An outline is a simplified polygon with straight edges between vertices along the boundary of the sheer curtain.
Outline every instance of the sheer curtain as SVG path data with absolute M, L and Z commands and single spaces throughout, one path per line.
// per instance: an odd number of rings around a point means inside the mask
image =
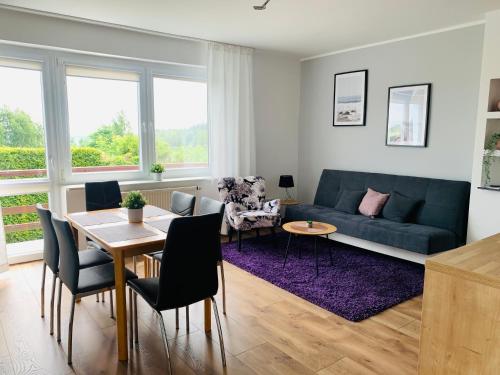
M 210 161 L 213 177 L 218 177 L 251 175 L 255 173 L 255 137 L 253 105 L 253 49 L 211 42 L 208 47 L 208 118 L 210 133 Z
M 6 247 L 5 234 L 3 221 L 2 208 L 0 204 L 0 272 L 6 271 L 8 268 L 7 258 Z

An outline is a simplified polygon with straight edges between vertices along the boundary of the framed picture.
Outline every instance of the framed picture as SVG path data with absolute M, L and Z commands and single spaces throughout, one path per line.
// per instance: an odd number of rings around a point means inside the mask
M 367 80 L 368 70 L 359 70 L 350 72 L 334 74 L 334 95 L 333 118 L 333 126 L 364 126 L 366 122 L 366 112 Z
M 430 102 L 431 84 L 417 84 L 404 86 L 390 87 L 388 94 L 388 107 L 386 137 L 386 146 L 392 146 L 423 147 L 427 147 L 427 139 L 429 116 Z

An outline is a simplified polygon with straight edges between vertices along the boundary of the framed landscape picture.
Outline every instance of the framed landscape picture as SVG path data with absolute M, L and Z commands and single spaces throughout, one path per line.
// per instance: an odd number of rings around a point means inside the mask
M 388 107 L 386 137 L 386 145 L 390 146 L 427 147 L 427 139 L 429 116 L 431 84 L 417 84 L 404 86 L 390 87 L 388 94 Z
M 359 70 L 350 72 L 334 74 L 334 95 L 333 118 L 333 126 L 364 126 L 366 121 L 367 74 L 368 76 L 368 70 Z

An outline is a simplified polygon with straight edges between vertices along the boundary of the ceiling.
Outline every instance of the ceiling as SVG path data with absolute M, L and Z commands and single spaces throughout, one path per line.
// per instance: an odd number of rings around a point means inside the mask
M 291 53 L 303 57 L 325 53 L 412 35 L 482 20 L 485 12 L 500 8 L 500 0 L 271 0 L 265 11 L 255 11 L 252 5 L 260 5 L 264 0 L 84 0 L 0 0 L 0 3 L 127 26 L 174 34 Z

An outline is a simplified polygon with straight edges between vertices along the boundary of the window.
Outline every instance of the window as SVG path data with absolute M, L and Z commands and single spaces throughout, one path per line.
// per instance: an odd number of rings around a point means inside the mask
M 207 86 L 205 82 L 192 81 L 159 77 L 153 77 L 154 93 L 154 116 L 156 160 L 165 165 L 167 170 L 183 168 L 207 168 L 209 155 L 208 142 L 207 109 Z
M 36 178 L 47 176 L 45 141 L 41 63 L 22 60 L 6 59 L 0 58 L 0 179 L 4 180 L 9 179 Z
M 71 164 L 73 173 L 103 172 L 118 171 L 140 171 L 139 103 L 139 75 L 132 72 L 105 70 L 76 66 L 66 66 L 66 75 L 68 114 L 71 149 Z

